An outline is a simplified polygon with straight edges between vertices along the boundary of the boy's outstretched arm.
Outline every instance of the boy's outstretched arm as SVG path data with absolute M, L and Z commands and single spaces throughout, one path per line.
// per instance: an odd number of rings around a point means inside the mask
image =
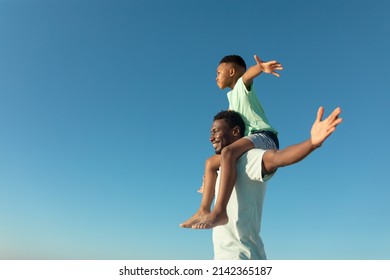
M 290 165 L 298 162 L 302 160 L 314 150 L 322 145 L 325 140 L 335 131 L 337 125 L 338 125 L 342 122 L 342 118 L 338 118 L 341 113 L 341 108 L 336 108 L 326 119 L 322 120 L 324 112 L 324 108 L 320 107 L 317 113 L 317 117 L 311 129 L 311 137 L 307 140 L 299 144 L 293 145 L 279 151 L 273 150 L 268 150 L 263 157 L 263 166 L 264 174 L 269 174 L 275 171 L 277 168 Z
M 256 54 L 254 58 L 256 62 L 256 65 L 252 66 L 244 73 L 242 77 L 243 81 L 247 88 L 250 88 L 253 82 L 253 79 L 259 75 L 263 72 L 270 74 L 272 74 L 278 77 L 280 77 L 280 75 L 275 71 L 278 70 L 283 70 L 282 66 L 279 62 L 275 61 L 271 61 L 265 62 L 260 59 Z

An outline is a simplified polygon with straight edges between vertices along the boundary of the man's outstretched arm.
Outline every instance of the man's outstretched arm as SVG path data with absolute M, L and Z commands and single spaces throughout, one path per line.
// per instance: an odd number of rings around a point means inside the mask
M 263 168 L 264 174 L 269 174 L 277 170 L 277 168 L 294 164 L 302 160 L 314 150 L 322 145 L 325 140 L 335 131 L 336 127 L 343 121 L 339 116 L 341 113 L 341 109 L 337 108 L 324 120 L 322 120 L 324 112 L 324 108 L 320 107 L 317 113 L 317 117 L 311 129 L 311 137 L 302 143 L 290 146 L 282 150 L 268 150 L 263 157 Z

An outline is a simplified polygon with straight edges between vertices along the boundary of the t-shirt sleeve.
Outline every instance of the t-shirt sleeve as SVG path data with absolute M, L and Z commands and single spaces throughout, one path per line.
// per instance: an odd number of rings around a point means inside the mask
M 251 93 L 252 87 L 250 91 L 249 92 L 245 85 L 242 79 L 242 77 L 240 77 L 237 81 L 236 86 L 235 84 L 235 88 L 236 92 L 247 95 L 250 93 Z M 252 86 L 253 88 L 253 85 Z
M 272 178 L 273 174 L 263 176 L 262 173 L 262 162 L 263 156 L 266 151 L 267 150 L 257 149 L 251 149 L 245 154 L 246 158 L 246 163 L 245 170 L 248 176 L 251 180 L 255 180 L 263 182 L 265 182 Z

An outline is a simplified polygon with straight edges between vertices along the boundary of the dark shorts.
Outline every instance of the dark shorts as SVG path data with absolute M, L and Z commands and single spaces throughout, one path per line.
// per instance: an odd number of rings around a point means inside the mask
M 279 149 L 279 141 L 277 136 L 275 132 L 270 131 L 266 131 L 262 130 L 264 131 L 256 131 L 245 137 L 246 138 L 248 139 L 254 144 L 255 148 L 264 149 L 264 150 L 275 149 Z

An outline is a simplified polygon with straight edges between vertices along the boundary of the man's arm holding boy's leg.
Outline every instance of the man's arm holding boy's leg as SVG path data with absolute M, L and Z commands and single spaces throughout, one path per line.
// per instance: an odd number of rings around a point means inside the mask
M 298 162 L 302 160 L 314 150 L 322 145 L 325 140 L 336 130 L 336 126 L 342 122 L 342 119 L 338 117 L 341 113 L 341 108 L 336 108 L 326 119 L 322 121 L 324 111 L 323 107 L 319 107 L 317 114 L 317 117 L 311 129 L 311 137 L 307 140 L 299 144 L 293 145 L 281 150 L 268 150 L 263 157 L 263 170 L 264 174 L 274 173 L 277 168 L 290 165 Z

